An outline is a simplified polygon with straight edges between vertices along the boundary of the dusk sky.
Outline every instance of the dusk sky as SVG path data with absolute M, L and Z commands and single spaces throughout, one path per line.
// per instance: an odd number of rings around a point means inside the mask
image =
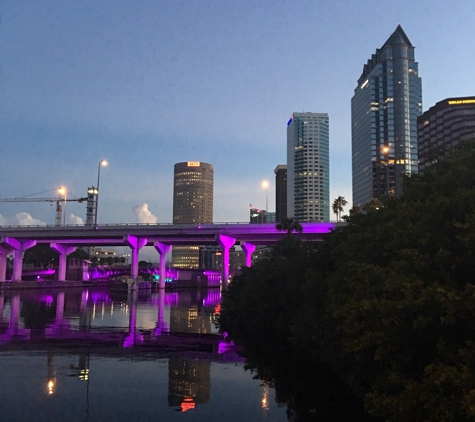
M 62 184 L 76 197 L 85 196 L 88 187 L 97 183 L 98 161 L 108 159 L 109 166 L 101 170 L 99 223 L 172 222 L 173 165 L 182 161 L 199 161 L 214 164 L 214 222 L 243 222 L 249 219 L 249 204 L 265 209 L 265 193 L 260 182 L 269 180 L 269 211 L 275 211 L 274 167 L 286 163 L 286 123 L 293 112 L 329 113 L 330 125 L 330 203 L 341 194 L 352 204 L 350 100 L 365 63 L 400 24 L 414 45 L 422 82 L 424 111 L 446 97 L 475 95 L 475 59 L 474 40 L 475 2 L 471 0 L 428 0 L 294 1 L 142 0 L 1 0 L 0 5 L 0 198 L 18 197 L 43 192 L 37 196 L 52 197 Z M 54 225 L 54 207 L 47 203 L 0 203 L 0 225 L 39 221 Z M 68 223 L 85 220 L 85 204 L 67 204 Z

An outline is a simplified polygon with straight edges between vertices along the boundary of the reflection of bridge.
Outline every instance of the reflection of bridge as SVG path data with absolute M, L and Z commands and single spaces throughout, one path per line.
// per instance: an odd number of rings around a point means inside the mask
M 41 356 L 47 354 L 46 386 L 48 395 L 56 394 L 57 387 L 67 391 L 67 384 L 57 382 L 56 371 L 62 356 L 79 356 L 77 365 L 67 364 L 68 371 L 80 380 L 89 382 L 90 377 L 97 382 L 106 379 L 97 364 L 91 367 L 95 371 L 90 374 L 90 362 L 105 358 L 136 361 L 168 360 L 168 405 L 182 411 L 192 409 L 197 405 L 209 402 L 211 389 L 211 362 L 241 362 L 245 359 L 237 355 L 237 349 L 222 341 L 222 337 L 211 332 L 212 321 L 219 310 L 221 294 L 218 289 L 180 292 L 166 292 L 162 289 L 156 294 L 142 294 L 134 290 L 126 295 L 115 295 L 107 289 L 93 290 L 64 289 L 52 291 L 8 291 L 5 295 L 0 292 L 0 352 L 35 351 Z M 2 377 L 15 376 L 11 365 L 2 366 Z M 37 380 L 39 374 L 29 371 L 27 376 Z M 116 317 L 103 323 L 105 316 Z
M 51 248 L 59 253 L 58 281 L 65 281 L 67 255 L 73 252 L 77 246 L 127 246 L 131 248 L 131 275 L 134 280 L 138 275 L 138 251 L 145 246 L 154 246 L 160 257 L 160 288 L 165 288 L 165 257 L 173 245 L 196 245 L 219 244 L 223 251 L 223 269 L 222 278 L 223 288 L 226 289 L 229 276 L 229 251 L 232 246 L 240 245 L 246 257 L 246 265 L 250 267 L 252 254 L 257 245 L 274 245 L 287 233 L 276 229 L 274 224 L 242 224 L 230 223 L 224 224 L 190 225 L 134 225 L 130 224 L 120 225 L 88 226 L 44 226 L 0 227 L 0 280 L 5 280 L 7 254 L 14 253 L 14 259 L 12 280 L 21 281 L 23 254 L 25 250 L 39 243 L 50 244 Z M 326 234 L 335 228 L 334 223 L 302 223 L 303 232 L 292 234 L 304 241 L 321 241 Z

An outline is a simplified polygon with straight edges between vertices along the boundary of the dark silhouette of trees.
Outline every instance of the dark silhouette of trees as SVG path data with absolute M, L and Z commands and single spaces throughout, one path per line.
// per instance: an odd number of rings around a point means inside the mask
M 300 233 L 302 233 L 303 229 L 301 225 L 295 218 L 291 217 L 284 217 L 281 223 L 277 223 L 276 225 L 276 229 L 282 231 L 287 231 L 288 236 L 289 235 L 294 231 Z

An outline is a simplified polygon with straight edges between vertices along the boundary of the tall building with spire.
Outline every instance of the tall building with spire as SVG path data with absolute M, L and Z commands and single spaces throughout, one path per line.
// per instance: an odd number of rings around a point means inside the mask
M 402 179 L 404 174 L 418 172 L 417 118 L 422 112 L 422 94 L 421 79 L 418 74 L 418 64 L 415 60 L 414 47 L 400 25 L 396 29 L 382 47 L 375 52 L 364 66 L 351 102 L 352 134 L 352 170 L 353 204 L 362 206 L 374 198 L 380 198 L 384 195 L 399 195 L 402 191 Z
M 204 224 L 213 222 L 213 195 L 214 169 L 212 165 L 206 163 L 189 161 L 175 164 L 174 169 L 173 212 L 173 224 Z M 199 268 L 199 245 L 194 246 L 173 246 L 172 253 L 172 266 L 179 268 Z

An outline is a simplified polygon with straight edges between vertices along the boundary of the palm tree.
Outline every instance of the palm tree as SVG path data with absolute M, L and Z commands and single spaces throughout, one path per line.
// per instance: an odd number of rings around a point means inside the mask
M 333 212 L 335 213 L 337 217 L 337 221 L 340 221 L 341 215 L 341 214 L 343 211 L 343 209 L 348 203 L 344 197 L 340 196 L 338 196 L 333 203 L 332 208 Z
M 276 224 L 276 229 L 282 231 L 282 230 L 286 230 L 288 235 L 289 235 L 294 231 L 299 232 L 297 233 L 302 233 L 303 229 L 301 225 L 295 218 L 291 217 L 285 217 L 280 223 Z
M 361 212 L 361 208 L 358 204 L 354 204 L 352 208 L 350 209 L 349 214 L 351 216 L 362 213 Z

